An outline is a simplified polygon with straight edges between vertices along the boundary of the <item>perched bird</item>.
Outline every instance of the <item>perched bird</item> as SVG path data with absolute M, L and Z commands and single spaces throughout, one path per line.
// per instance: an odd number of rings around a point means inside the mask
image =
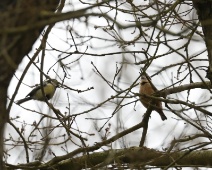
M 21 104 L 32 99 L 35 100 L 41 101 L 45 101 L 45 97 L 48 100 L 52 98 L 59 84 L 57 80 L 55 79 L 48 79 L 43 82 L 43 88 L 45 96 L 43 96 L 42 89 L 41 90 L 41 85 L 39 85 L 32 90 L 26 97 L 17 101 L 16 104 Z
M 146 76 L 141 76 L 140 90 L 139 92 L 141 96 L 140 95 L 140 100 L 144 107 L 148 108 L 148 107 L 151 103 L 153 106 L 153 110 L 154 110 L 159 113 L 160 116 L 163 121 L 167 119 L 167 118 L 163 112 L 162 108 L 162 104 L 161 101 L 157 100 L 153 100 L 150 98 L 143 96 L 146 95 L 150 95 L 154 94 L 157 90 L 154 86 L 154 85 L 150 83 Z M 142 95 L 143 94 L 145 95 Z

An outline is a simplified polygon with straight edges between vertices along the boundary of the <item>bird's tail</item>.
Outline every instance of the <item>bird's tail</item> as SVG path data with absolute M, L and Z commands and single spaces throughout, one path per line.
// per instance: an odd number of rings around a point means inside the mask
M 157 110 L 157 112 L 158 112 L 160 116 L 163 121 L 167 119 L 167 118 L 163 112 L 162 110 Z
M 20 105 L 21 104 L 32 99 L 31 97 L 27 97 L 22 99 L 21 99 L 17 101 L 16 100 L 16 104 Z

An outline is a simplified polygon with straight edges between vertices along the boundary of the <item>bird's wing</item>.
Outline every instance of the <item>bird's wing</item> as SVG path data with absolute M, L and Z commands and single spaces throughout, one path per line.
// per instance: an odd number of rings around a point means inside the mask
M 146 74 L 146 77 L 151 85 L 154 91 L 157 92 L 158 90 L 154 85 L 151 80 L 151 77 Z
M 38 85 L 38 86 L 34 88 L 31 92 L 26 95 L 26 97 L 29 96 L 33 96 L 36 92 L 39 88 L 40 90 L 40 85 Z
M 151 85 L 155 92 L 159 91 L 158 90 L 154 85 L 152 82 Z
M 40 88 L 41 90 L 41 85 L 39 85 L 35 87 L 30 93 L 25 96 L 27 97 L 28 96 L 32 97 Z M 43 85 L 43 87 L 45 87 L 47 83 L 48 82 L 44 82 Z

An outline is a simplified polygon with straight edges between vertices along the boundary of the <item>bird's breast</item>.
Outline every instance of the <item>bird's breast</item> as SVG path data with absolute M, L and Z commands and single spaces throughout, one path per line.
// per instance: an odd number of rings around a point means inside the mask
M 150 83 L 146 83 L 146 84 L 140 86 L 140 94 L 145 94 L 150 95 L 154 93 L 155 92 L 152 87 Z
M 48 100 L 52 98 L 55 92 L 56 88 L 50 83 L 46 85 L 42 88 L 44 89 L 45 97 L 44 97 L 42 93 L 42 91 L 40 88 L 32 97 L 33 99 L 38 100 L 44 101 L 46 96 L 47 100 L 48 98 Z

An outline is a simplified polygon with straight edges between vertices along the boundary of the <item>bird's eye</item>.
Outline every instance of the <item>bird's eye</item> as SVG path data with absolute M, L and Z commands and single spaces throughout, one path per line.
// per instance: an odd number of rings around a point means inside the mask
M 148 82 L 143 82 L 139 84 L 144 85 Z

